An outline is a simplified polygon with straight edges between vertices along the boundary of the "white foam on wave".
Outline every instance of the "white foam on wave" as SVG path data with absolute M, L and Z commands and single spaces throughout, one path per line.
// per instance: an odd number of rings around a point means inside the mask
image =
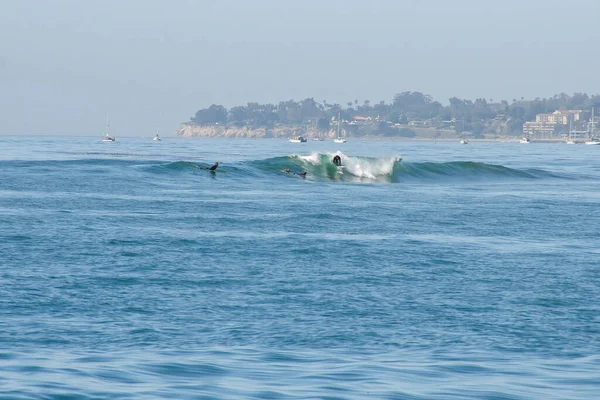
M 321 154 L 317 152 L 314 152 L 309 155 L 300 155 L 297 157 L 306 162 L 316 165 L 320 164 L 321 160 Z
M 332 163 L 333 157 L 338 154 L 341 158 L 344 171 L 354 176 L 362 178 L 373 179 L 383 176 L 390 176 L 393 172 L 395 163 L 403 159 L 399 156 L 393 156 L 377 158 L 367 157 L 351 156 L 347 155 L 340 151 L 321 153 L 315 152 L 309 155 L 298 156 L 302 161 L 317 166 L 322 165 L 323 161 L 323 155 L 327 159 L 327 163 Z
M 347 171 L 353 175 L 362 178 L 375 179 L 382 176 L 390 176 L 393 172 L 394 166 L 396 162 L 402 159 L 399 157 L 370 158 L 354 157 L 348 157 L 344 158 L 342 155 L 342 163 L 345 167 L 345 171 Z

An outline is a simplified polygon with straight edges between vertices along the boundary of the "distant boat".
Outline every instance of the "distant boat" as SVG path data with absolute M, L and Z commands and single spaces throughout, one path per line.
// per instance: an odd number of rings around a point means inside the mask
M 157 122 L 157 130 L 155 135 L 153 139 L 153 141 L 161 141 L 160 137 L 159 136 L 159 122 L 161 121 Z M 159 118 L 160 120 L 160 117 Z
M 315 126 L 314 128 L 315 132 L 312 139 L 314 141 L 324 141 L 323 137 L 321 135 L 320 131 L 318 127 L 318 119 L 315 119 Z
M 114 142 L 116 139 L 114 135 L 112 136 L 110 136 L 109 132 L 109 128 L 110 126 L 108 120 L 108 115 L 107 113 L 106 120 L 106 127 L 105 134 L 102 140 L 104 142 Z
M 334 140 L 335 143 L 346 143 L 346 140 L 343 136 L 342 138 L 341 129 L 341 113 L 338 114 L 337 129 L 336 137 Z
M 594 137 L 594 107 L 592 107 L 591 120 L 590 139 L 584 143 L 587 145 L 600 145 L 600 140 Z
M 289 142 L 296 143 L 302 143 L 307 142 L 307 139 L 301 136 L 294 136 L 289 139 Z
M 524 137 L 518 141 L 520 142 L 518 143 L 526 144 L 530 143 L 530 139 L 526 137 Z
M 468 140 L 464 139 L 463 138 L 460 142 L 460 144 L 467 144 L 469 143 Z
M 565 143 L 568 144 L 577 144 L 578 142 L 573 139 L 572 122 L 572 117 L 569 117 L 569 134 L 568 139 L 565 140 Z

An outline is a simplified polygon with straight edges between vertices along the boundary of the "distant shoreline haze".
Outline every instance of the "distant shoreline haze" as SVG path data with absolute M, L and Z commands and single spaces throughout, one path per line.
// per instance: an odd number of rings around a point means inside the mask
M 561 93 L 549 98 L 499 100 L 478 98 L 473 101 L 452 97 L 447 105 L 443 105 L 428 95 L 415 91 L 407 91 L 394 95 L 392 102 L 363 100 L 353 100 L 342 104 L 310 98 L 298 101 L 291 100 L 281 101 L 277 104 L 262 104 L 251 102 L 228 109 L 221 105 L 214 104 L 199 110 L 186 123 L 182 123 L 178 130 L 178 135 L 189 136 L 275 137 L 307 133 L 311 136 L 331 137 L 337 128 L 337 117 L 341 116 L 345 136 L 368 137 L 374 136 L 411 138 L 421 136 L 418 132 L 435 131 L 439 134 L 467 135 L 473 138 L 484 138 L 492 136 L 517 136 L 522 134 L 523 124 L 528 121 L 534 121 L 537 114 L 549 113 L 559 110 L 577 110 L 586 111 L 600 107 L 600 95 L 589 95 L 585 93 L 575 93 L 571 95 Z

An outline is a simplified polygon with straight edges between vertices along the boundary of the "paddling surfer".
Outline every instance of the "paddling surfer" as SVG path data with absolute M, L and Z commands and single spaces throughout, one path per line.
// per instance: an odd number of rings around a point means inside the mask
M 287 168 L 283 170 L 283 172 L 294 175 L 299 176 L 305 178 L 307 174 L 307 172 L 305 171 L 301 173 L 297 173 L 292 171 L 288 168 Z
M 212 172 L 216 172 L 215 171 L 219 165 L 218 161 L 217 163 L 216 161 L 211 167 L 203 166 L 196 165 L 197 168 L 210 171 Z

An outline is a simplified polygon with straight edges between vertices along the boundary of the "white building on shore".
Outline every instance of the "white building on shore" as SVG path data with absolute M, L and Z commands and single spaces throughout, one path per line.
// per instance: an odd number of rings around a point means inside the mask
M 536 121 L 525 122 L 523 125 L 523 133 L 525 136 L 537 134 L 546 135 L 553 135 L 557 125 L 569 125 L 569 124 L 580 120 L 583 110 L 557 110 L 552 113 L 542 114 L 536 114 Z

